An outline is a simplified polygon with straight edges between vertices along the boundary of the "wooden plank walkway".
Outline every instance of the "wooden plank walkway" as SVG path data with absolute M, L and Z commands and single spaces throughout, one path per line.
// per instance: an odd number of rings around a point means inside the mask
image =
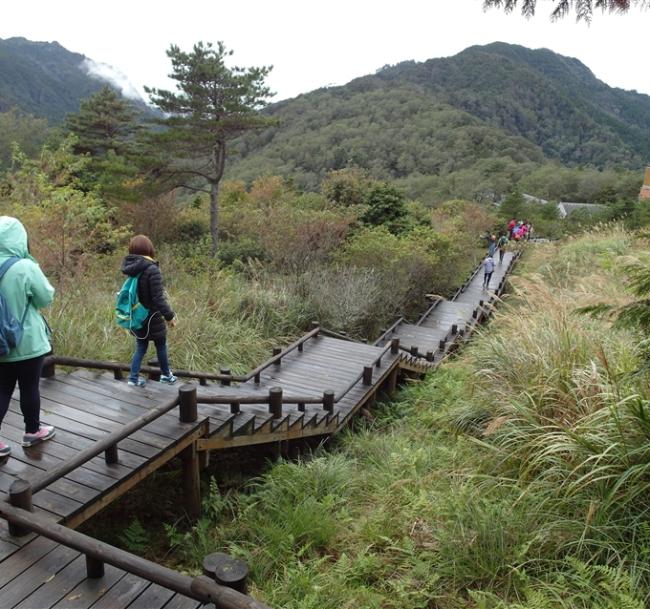
M 99 455 L 33 495 L 34 511 L 74 528 L 137 484 L 140 480 L 189 447 L 203 452 L 259 444 L 278 444 L 311 437 L 325 437 L 342 428 L 365 404 L 372 403 L 379 391 L 393 392 L 400 368 L 420 372 L 436 365 L 461 337 L 469 335 L 477 323 L 490 313 L 491 306 L 503 289 L 505 277 L 517 258 L 509 252 L 502 266 L 497 263 L 489 291 L 482 289 L 482 273 L 474 273 L 452 299 L 439 301 L 416 324 L 402 322 L 374 345 L 331 337 L 324 330 L 260 372 L 259 379 L 236 384 L 212 383 L 197 387 L 199 398 L 226 398 L 227 404 L 199 403 L 196 423 L 180 423 L 177 408 L 152 422 L 119 443 L 119 463 L 109 464 Z M 42 420 L 57 427 L 55 439 L 31 448 L 21 448 L 23 424 L 15 395 L 0 432 L 0 438 L 12 447 L 12 457 L 0 463 L 0 500 L 6 500 L 9 487 L 17 479 L 34 480 L 151 409 L 177 396 L 179 387 L 150 382 L 143 388 L 134 388 L 105 371 L 79 369 L 67 374 L 59 370 L 54 377 L 41 380 Z M 87 579 L 84 557 L 78 552 L 40 536 L 11 537 L 4 519 L 0 523 L 0 608 L 124 608 L 181 609 L 201 606 L 199 602 L 114 567 L 107 567 L 102 579 Z M 285 403 L 274 413 L 268 404 L 271 388 L 281 387 L 284 400 L 294 397 L 322 403 Z M 336 399 L 329 411 L 322 402 L 324 392 L 332 391 Z M 401 350 L 390 349 L 392 338 L 399 338 Z M 238 404 L 234 402 L 259 398 L 259 403 Z
M 410 354 L 403 356 L 403 365 L 418 371 L 435 366 L 454 346 L 458 339 L 471 334 L 476 324 L 489 315 L 493 306 L 505 287 L 505 278 L 517 260 L 518 254 L 514 252 L 506 252 L 503 263 L 497 263 L 488 289 L 483 288 L 483 273 L 479 267 L 450 300 L 441 299 L 434 304 L 427 314 L 416 323 L 401 322 L 393 328 L 391 332 L 384 336 L 377 344 L 383 347 L 391 338 L 399 338 L 401 346 Z

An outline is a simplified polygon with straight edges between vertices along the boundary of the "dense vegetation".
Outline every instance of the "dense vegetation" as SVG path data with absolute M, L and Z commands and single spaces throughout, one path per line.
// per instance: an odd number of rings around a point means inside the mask
M 290 176 L 302 187 L 315 188 L 327 171 L 354 165 L 368 170 L 374 177 L 398 179 L 410 194 L 438 201 L 457 195 L 477 200 L 494 199 L 509 191 L 531 172 L 542 171 L 549 174 L 563 166 L 588 165 L 599 168 L 641 168 L 647 159 L 650 128 L 650 97 L 609 87 L 600 81 L 580 62 L 543 49 L 534 51 L 520 46 L 496 43 L 480 47 L 472 47 L 453 57 L 386 66 L 374 75 L 362 77 L 343 86 L 319 90 L 270 106 L 268 113 L 279 120 L 280 126 L 243 139 L 229 175 L 249 179 L 263 171 Z M 560 196 L 568 200 L 573 192 L 561 191 Z M 618 179 L 630 179 L 624 172 L 618 172 Z M 618 180 L 609 181 L 618 194 Z M 588 193 L 577 193 L 584 201 Z
M 18 216 L 28 228 L 31 251 L 58 289 L 50 316 L 56 353 L 128 361 L 134 344 L 115 324 L 111 315 L 121 259 L 130 234 L 145 233 L 154 239 L 170 298 L 181 319 L 169 339 L 173 367 L 213 370 L 227 364 L 238 373 L 261 361 L 276 343 L 299 333 L 313 320 L 356 337 L 371 338 L 399 315 L 414 316 L 426 305 L 425 293 L 448 294 L 482 254 L 482 233 L 498 229 L 512 216 L 531 219 L 539 235 L 566 237 L 602 220 L 620 220 L 622 225 L 533 250 L 512 302 L 462 358 L 408 390 L 397 404 L 383 407 L 373 425 L 341 439 L 337 450 L 299 463 L 282 463 L 239 493 L 222 494 L 224 479 L 211 485 L 204 518 L 191 530 L 167 527 L 175 562 L 194 571 L 205 554 L 221 548 L 246 558 L 253 568 L 256 593 L 277 607 L 451 608 L 642 607 L 650 600 L 645 515 L 647 496 L 647 349 L 635 329 L 608 326 L 575 310 L 599 303 L 627 304 L 621 254 L 637 253 L 648 245 L 630 231 L 648 225 L 650 205 L 635 202 L 641 174 L 614 168 L 566 167 L 547 159 L 552 120 L 539 120 L 541 132 L 506 133 L 509 110 L 494 124 L 450 99 L 430 103 L 431 96 L 414 63 L 354 82 L 347 88 L 314 93 L 276 106 L 271 114 L 302 106 L 302 114 L 238 143 L 245 160 L 233 169 L 250 175 L 220 183 L 219 257 L 210 258 L 209 198 L 192 184 L 170 191 L 158 178 L 164 171 L 148 144 L 164 148 L 164 138 L 144 137 L 127 103 L 108 88 L 89 99 L 43 147 L 38 119 L 12 110 L 1 115 L 0 150 L 6 165 L 0 181 L 0 213 Z M 643 153 L 643 142 L 623 140 L 616 120 L 609 130 L 585 123 L 597 142 L 584 153 L 612 148 L 611 165 Z M 554 206 L 524 201 L 522 190 L 550 199 L 585 199 L 608 204 L 601 217 L 576 216 L 561 222 Z M 279 142 L 280 175 L 252 173 L 255 152 L 266 137 L 265 155 Z M 126 545 L 145 553 L 150 532 L 136 521 L 122 535 Z M 567 113 L 580 121 L 598 113 L 576 107 Z M 570 73 L 590 83 L 582 67 L 569 61 Z M 474 61 L 476 49 L 456 62 Z M 544 54 L 552 74 L 555 57 Z M 637 128 L 646 121 L 640 106 Z M 572 138 L 571 125 L 558 123 Z
M 647 411 L 650 397 L 647 373 L 640 374 L 639 334 L 630 329 L 603 327 L 602 322 L 576 312 L 579 307 L 604 300 L 618 305 L 626 303 L 623 254 L 642 255 L 648 243 L 617 227 L 530 250 L 509 302 L 460 358 L 404 392 L 399 402 L 382 407 L 373 423 L 340 439 L 337 449 L 296 463 L 281 463 L 247 486 L 247 493 L 222 495 L 214 484 L 205 502 L 206 516 L 188 533 L 170 529 L 178 560 L 187 568 L 198 569 L 203 555 L 221 549 L 245 558 L 252 565 L 257 594 L 272 606 L 298 609 L 467 607 L 510 609 L 602 607 L 640 609 L 650 601 L 650 570 L 646 513 L 649 488 Z
M 496 201 L 516 188 L 546 199 L 597 202 L 634 198 L 640 185 L 640 171 L 650 154 L 650 99 L 646 95 L 611 88 L 601 82 L 580 62 L 543 49 L 533 50 L 500 42 L 480 47 L 472 47 L 453 57 L 384 67 L 375 74 L 356 79 L 344 86 L 318 90 L 268 107 L 268 115 L 280 124 L 241 139 L 231 151 L 226 177 L 250 183 L 262 174 L 280 175 L 301 189 L 316 190 L 329 171 L 352 167 L 366 170 L 374 179 L 395 181 L 408 195 L 430 205 L 459 197 L 476 201 Z M 21 39 L 0 40 L 0 66 L 4 58 L 8 68 L 0 71 L 0 171 L 11 164 L 11 142 L 17 142 L 30 155 L 45 141 L 57 138 L 44 129 L 43 116 L 52 124 L 59 123 L 68 112 L 78 112 L 80 99 L 100 90 L 102 83 L 78 69 L 83 56 L 69 52 L 55 43 L 34 43 Z M 129 159 L 128 165 L 138 165 L 137 159 Z

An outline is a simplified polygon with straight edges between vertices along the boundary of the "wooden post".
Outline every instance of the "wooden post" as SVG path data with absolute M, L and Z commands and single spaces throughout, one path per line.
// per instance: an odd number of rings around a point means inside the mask
M 382 367 L 381 366 L 381 357 L 380 357 L 376 360 L 375 365 L 378 368 Z
M 201 377 L 199 379 L 199 384 L 202 386 L 207 386 L 208 384 L 207 378 Z
M 209 450 L 198 451 L 199 464 L 200 470 L 206 469 L 210 464 L 210 455 L 211 451 Z
M 310 326 L 310 330 L 315 330 L 320 328 L 320 323 L 317 321 L 312 321 Z M 315 337 L 319 336 L 319 332 L 318 331 L 315 335 Z
M 373 373 L 373 367 L 371 366 L 364 366 L 362 379 L 363 385 L 372 385 Z
M 230 376 L 231 372 L 230 368 L 226 367 L 222 367 L 221 369 L 220 367 L 220 374 Z M 231 384 L 231 379 L 222 379 L 220 383 L 223 386 L 230 386 Z
M 426 360 L 430 362 L 432 362 L 434 359 L 434 354 L 432 351 L 428 351 L 426 354 Z
M 399 353 L 400 339 L 398 338 L 394 338 L 392 339 L 391 340 L 391 353 L 395 355 Z
M 411 356 L 415 357 L 419 357 L 419 353 L 418 348 L 417 346 L 411 346 L 410 348 L 410 352 Z
M 335 395 L 333 390 L 326 390 L 323 394 L 323 406 L 326 411 L 330 413 L 334 413 L 334 399 Z
M 52 358 L 46 358 L 43 366 L 41 372 L 41 378 L 53 378 L 55 375 L 55 365 Z
M 12 506 L 29 511 L 33 511 L 32 500 L 32 488 L 30 482 L 19 478 L 12 482 L 9 491 L 9 498 Z M 29 533 L 29 530 L 13 524 L 9 521 L 8 526 L 10 535 L 20 537 Z
M 236 401 L 232 401 L 230 405 L 230 410 L 231 414 L 236 414 L 240 413 L 240 402 Z
M 113 370 L 114 379 L 117 380 L 121 380 L 124 378 L 123 371 L 120 369 L 117 368 Z
M 445 349 L 446 343 L 446 338 L 445 340 L 444 338 L 439 341 L 439 350 L 443 351 Z
M 305 403 L 298 403 L 297 406 L 299 412 L 305 412 Z
M 474 308 L 472 312 L 472 316 L 475 320 L 478 316 L 478 309 L 476 308 Z
M 304 344 L 302 341 L 300 344 L 299 342 L 297 349 L 299 353 L 302 353 L 304 349 Z
M 201 513 L 200 474 L 198 452 L 196 448 L 196 443 L 192 443 L 180 453 L 182 464 L 183 487 L 187 513 L 190 520 L 195 521 L 200 517 Z
M 274 347 L 272 351 L 272 354 L 274 357 L 280 354 L 282 350 L 280 347 Z M 275 363 L 276 367 L 277 366 L 281 365 L 281 359 L 283 358 L 279 358 Z
M 283 391 L 281 387 L 272 387 L 269 391 L 269 411 L 272 415 L 274 419 L 282 418 L 282 397 Z
M 105 462 L 107 465 L 116 464 L 119 462 L 118 445 L 114 444 L 106 449 L 104 454 L 105 458 Z
M 398 376 L 399 371 L 397 367 L 396 369 L 392 371 L 388 378 L 386 390 L 389 396 L 393 396 L 396 390 L 397 386 Z
M 261 380 L 261 373 L 258 373 L 254 375 L 254 383 L 256 384 L 260 384 Z
M 205 557 L 203 561 L 203 573 L 207 576 L 215 580 L 217 583 L 235 590 L 243 594 L 247 594 L 247 579 L 249 571 L 247 564 L 242 560 L 231 557 L 223 553 L 214 553 Z
M 104 576 L 105 571 L 104 568 L 104 562 L 96 558 L 87 555 L 85 556 L 86 562 L 86 570 L 87 578 L 94 579 L 98 579 Z
M 198 417 L 197 404 L 197 394 L 196 387 L 188 384 L 184 384 L 179 389 L 179 420 L 183 423 L 191 423 L 196 421 Z
M 458 330 L 458 328 L 457 324 L 453 324 L 451 327 L 451 333 L 452 335 L 456 335 Z

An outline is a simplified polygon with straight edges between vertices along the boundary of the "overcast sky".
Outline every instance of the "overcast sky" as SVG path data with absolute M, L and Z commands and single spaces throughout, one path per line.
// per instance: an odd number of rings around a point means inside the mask
M 0 38 L 22 36 L 32 40 L 57 41 L 69 50 L 81 53 L 96 61 L 110 64 L 127 76 L 140 91 L 143 85 L 169 87 L 170 62 L 164 53 L 171 42 L 189 50 L 195 41 L 222 41 L 234 51 L 233 62 L 241 66 L 274 65 L 268 82 L 276 94 L 275 101 L 324 86 L 343 84 L 355 77 L 370 73 L 384 65 L 412 59 L 419 60 L 454 55 L 468 46 L 499 41 L 521 44 L 533 48 L 545 47 L 580 60 L 608 85 L 650 93 L 649 48 L 650 12 L 633 9 L 626 15 L 596 13 L 591 25 L 575 22 L 573 15 L 554 23 L 549 20 L 551 0 L 538 0 L 538 16 L 529 20 L 494 9 L 484 12 L 481 0 L 330 0 L 326 3 L 307 0 L 115 0 L 22 0 L 18 2 L 3 0 L 0 15 Z

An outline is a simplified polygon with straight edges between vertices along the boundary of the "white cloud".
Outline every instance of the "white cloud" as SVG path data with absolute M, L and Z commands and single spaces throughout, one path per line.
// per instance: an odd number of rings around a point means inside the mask
M 130 81 L 126 75 L 118 69 L 108 64 L 95 61 L 89 58 L 85 58 L 81 65 L 82 69 L 92 76 L 102 80 L 116 87 L 125 97 L 139 101 L 143 101 L 142 95 Z

